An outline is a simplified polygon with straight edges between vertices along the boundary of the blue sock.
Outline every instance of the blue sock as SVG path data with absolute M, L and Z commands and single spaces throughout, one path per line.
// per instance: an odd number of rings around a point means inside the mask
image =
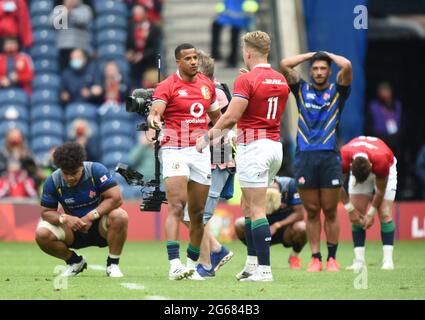
M 251 225 L 251 219 L 246 217 L 245 218 L 245 236 L 247 247 L 247 252 L 248 256 L 257 256 L 256 249 L 255 251 L 255 246 L 252 234 Z
M 271 238 L 270 227 L 267 218 L 262 218 L 252 222 L 252 235 L 254 242 L 258 259 L 258 265 L 265 265 L 270 266 L 270 244 Z
M 199 257 L 200 253 L 200 248 L 198 247 L 192 246 L 190 243 L 188 246 L 187 253 L 187 257 L 194 261 L 197 261 Z
M 167 248 L 168 256 L 168 260 L 179 259 L 179 241 L 167 241 Z
M 394 233 L 395 227 L 393 221 L 392 221 L 385 223 L 381 223 L 381 237 L 383 245 L 394 245 Z
M 354 246 L 355 247 L 363 247 L 365 246 L 366 232 L 361 225 L 352 224 L 352 235 Z

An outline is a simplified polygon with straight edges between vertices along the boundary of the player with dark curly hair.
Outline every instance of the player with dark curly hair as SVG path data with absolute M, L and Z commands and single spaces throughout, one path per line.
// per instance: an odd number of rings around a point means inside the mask
M 84 149 L 81 145 L 75 142 L 67 142 L 55 150 L 53 156 L 54 164 L 58 169 L 46 180 L 41 198 L 41 220 L 36 231 L 36 240 L 41 249 L 48 254 L 66 261 L 68 266 L 61 276 L 74 276 L 83 271 L 87 266 L 85 259 L 69 249 L 77 249 L 92 246 L 109 247 L 109 254 L 107 261 L 106 275 L 112 277 L 122 277 L 123 275 L 118 266 L 120 257 L 127 235 L 128 215 L 121 207 L 122 200 L 119 188 L 106 168 L 101 163 L 84 161 L 86 157 Z M 60 202 L 64 212 L 57 210 Z

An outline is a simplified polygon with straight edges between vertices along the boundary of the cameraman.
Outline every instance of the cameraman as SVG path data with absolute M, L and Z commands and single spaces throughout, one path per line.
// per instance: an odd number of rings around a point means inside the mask
M 163 174 L 166 193 L 168 201 L 168 212 L 166 223 L 167 250 L 170 263 L 169 280 L 180 280 L 184 278 L 195 280 L 203 280 L 195 270 L 199 256 L 204 227 L 203 222 L 203 213 L 211 181 L 210 149 L 205 147 L 202 153 L 198 153 L 195 147 L 196 139 L 204 134 L 208 128 L 207 113 L 213 124 L 217 121 L 221 114 L 216 98 L 214 83 L 204 75 L 198 72 L 198 53 L 193 45 L 185 43 L 178 46 L 175 50 L 175 55 L 178 71 L 159 84 L 153 95 L 153 104 L 147 120 L 150 127 L 158 130 L 162 128 L 162 119 L 164 123 L 163 135 L 161 141 L 162 151 L 161 158 L 163 166 Z M 178 237 L 179 225 L 187 202 L 190 219 L 190 241 L 187 251 L 187 267 L 183 266 L 179 257 L 179 246 Z

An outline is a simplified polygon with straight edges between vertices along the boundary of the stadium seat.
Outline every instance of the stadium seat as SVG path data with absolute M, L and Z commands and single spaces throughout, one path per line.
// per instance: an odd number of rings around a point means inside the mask
M 34 91 L 31 98 L 31 102 L 32 106 L 38 105 L 41 104 L 59 104 L 59 92 L 56 90 L 42 89 L 44 90 L 38 90 Z
M 127 136 L 131 136 L 135 135 L 135 131 L 133 125 L 132 127 L 132 122 L 115 120 L 111 120 L 113 121 L 105 121 L 101 123 L 100 132 L 101 135 L 103 139 L 104 139 L 109 136 L 122 135 Z
M 99 134 L 99 128 L 97 122 L 93 121 L 88 121 L 85 119 L 87 122 L 91 132 L 90 132 L 92 137 L 97 138 Z M 71 121 L 66 123 L 66 135 L 67 139 L 71 139 L 75 138 L 73 135 L 73 121 Z
M 131 137 L 127 136 L 120 136 L 116 135 L 118 136 L 110 136 L 102 139 L 101 145 L 101 149 L 102 153 L 103 154 L 107 153 L 111 151 L 119 151 L 123 152 L 128 153 L 134 145 L 134 141 Z
M 28 103 L 28 95 L 21 89 L 16 88 L 13 88 L 9 89 L 0 89 L 0 106 L 11 104 L 24 105 L 25 107 Z
M 104 30 L 101 30 L 96 36 L 96 40 L 97 46 L 108 44 L 125 45 L 127 40 L 127 33 L 123 30 L 108 29 Z
M 56 33 L 54 29 L 49 28 L 47 29 L 39 29 L 35 31 L 34 30 L 33 37 L 34 42 L 38 45 L 45 44 L 51 44 L 55 45 L 56 43 Z
M 119 120 L 130 121 L 133 117 L 132 113 L 126 112 L 125 105 L 117 105 L 113 104 L 115 105 L 102 105 L 100 109 L 101 110 L 105 110 L 105 111 L 101 113 L 101 121 Z
M 38 15 L 49 15 L 50 13 L 53 9 L 54 5 L 54 1 L 52 0 L 42 0 L 40 1 L 31 1 L 30 9 L 30 13 L 32 17 L 34 17 Z
M 106 60 L 123 59 L 125 56 L 126 50 L 124 45 L 110 44 L 105 44 L 107 45 L 102 45 L 98 47 L 97 51 L 99 59 L 102 60 Z
M 32 17 L 31 21 L 33 32 L 39 29 L 45 29 L 52 28 L 51 22 L 49 20 L 49 15 L 47 14 L 43 15 L 39 15 Z
M 92 1 L 95 11 L 98 16 L 107 14 L 120 15 L 125 17 L 128 15 L 128 11 L 127 7 L 123 2 L 108 0 L 107 1 L 101 0 L 96 0 Z
M 58 58 L 58 50 L 55 44 L 41 44 L 37 45 L 34 45 L 30 50 L 30 54 L 33 59 L 33 60 L 44 59 L 50 59 L 54 60 Z
M 10 104 L 8 105 L 4 105 L 0 107 L 0 119 L 1 121 L 5 120 L 16 121 L 27 121 L 29 120 L 29 116 L 27 107 L 20 105 L 16 105 Z
M 65 117 L 67 122 L 70 122 L 78 118 L 81 118 L 90 121 L 96 121 L 97 119 L 97 107 L 94 105 L 87 103 L 82 103 L 84 102 L 80 103 L 72 103 L 67 105 L 66 108 L 65 113 Z
M 97 32 L 100 32 L 101 30 L 110 29 L 118 29 L 127 30 L 128 26 L 128 22 L 127 17 L 120 16 L 116 16 L 112 14 L 108 14 L 106 15 L 102 15 L 97 18 L 95 23 Z
M 58 63 L 56 60 L 42 59 L 43 60 L 37 59 L 39 60 L 34 61 L 34 66 L 36 75 L 40 74 L 49 73 L 53 73 L 58 74 L 59 72 L 59 68 Z
M 51 136 L 41 136 L 36 138 L 32 139 L 31 144 L 31 148 L 34 153 L 37 153 L 46 152 L 53 147 L 59 146 L 63 143 L 63 139 L 61 137 Z
M 0 137 L 4 138 L 6 134 L 9 130 L 13 128 L 17 128 L 22 132 L 25 137 L 27 137 L 29 132 L 28 124 L 26 122 L 20 121 L 0 121 Z
M 43 120 L 53 120 L 61 122 L 63 121 L 63 113 L 62 109 L 59 105 L 53 104 L 40 104 L 42 105 L 37 105 L 32 107 L 31 110 L 31 121 L 33 122 Z
M 42 74 L 36 75 L 32 83 L 33 88 L 34 90 L 43 89 L 48 89 L 59 90 L 61 86 L 61 79 L 58 75 L 50 73 L 50 74 L 46 73 Z
M 114 170 L 116 166 L 119 162 L 124 163 L 128 163 L 128 157 L 127 153 L 125 153 L 116 151 L 114 152 L 109 152 L 104 154 L 102 158 L 102 163 L 110 170 Z
M 40 136 L 55 136 L 61 139 L 64 135 L 64 127 L 62 123 L 57 121 L 51 120 L 42 120 L 40 121 L 36 121 L 31 124 L 31 135 L 32 139 L 33 139 Z

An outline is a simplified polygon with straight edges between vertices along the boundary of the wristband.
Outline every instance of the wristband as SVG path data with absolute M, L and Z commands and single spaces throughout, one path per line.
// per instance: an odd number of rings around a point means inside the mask
M 351 202 L 348 202 L 348 203 L 344 205 L 344 207 L 348 213 L 350 213 L 354 211 L 355 209 L 355 208 Z
M 95 209 L 90 212 L 93 218 L 93 220 L 96 220 L 100 218 L 100 215 L 96 209 Z
M 375 207 L 371 206 L 368 211 L 367 214 L 369 217 L 373 218 L 376 213 L 377 209 Z

